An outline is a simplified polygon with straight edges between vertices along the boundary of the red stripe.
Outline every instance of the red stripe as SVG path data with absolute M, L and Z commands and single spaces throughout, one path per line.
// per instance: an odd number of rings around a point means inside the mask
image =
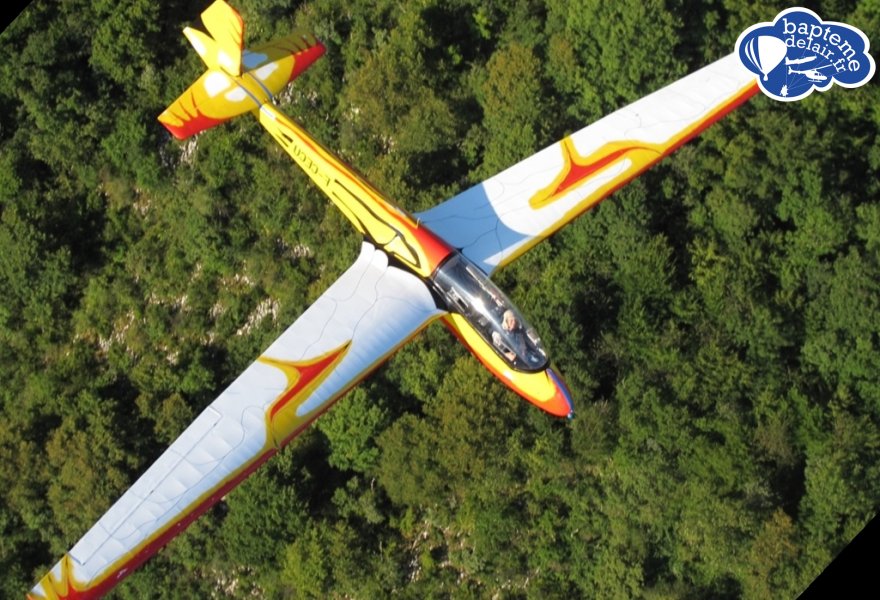
M 325 47 L 319 42 L 309 48 L 294 55 L 294 63 L 292 72 L 290 78 L 291 81 L 297 77 L 319 58 L 325 53 Z
M 271 407 L 269 415 L 270 419 L 279 411 L 285 407 L 290 400 L 300 393 L 303 389 L 324 373 L 327 369 L 340 355 L 342 351 L 333 352 L 313 363 L 304 365 L 294 364 L 289 365 L 297 370 L 299 374 L 299 378 L 290 389 L 285 392 L 282 397 L 275 401 Z

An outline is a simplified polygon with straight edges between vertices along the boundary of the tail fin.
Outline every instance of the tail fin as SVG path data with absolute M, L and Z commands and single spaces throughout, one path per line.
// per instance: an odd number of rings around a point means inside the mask
M 216 0 L 201 16 L 209 34 L 187 27 L 184 33 L 207 66 L 208 70 L 159 116 L 159 120 L 177 139 L 183 139 L 244 113 L 256 109 L 280 91 L 324 53 L 324 46 L 311 34 L 298 32 L 250 50 L 243 50 L 244 24 L 239 14 L 223 0 Z
M 244 23 L 239 13 L 223 0 L 217 0 L 202 13 L 202 20 L 210 36 L 189 27 L 184 29 L 184 33 L 203 60 L 209 69 L 221 69 L 231 76 L 241 76 L 241 57 L 243 49 L 244 31 Z

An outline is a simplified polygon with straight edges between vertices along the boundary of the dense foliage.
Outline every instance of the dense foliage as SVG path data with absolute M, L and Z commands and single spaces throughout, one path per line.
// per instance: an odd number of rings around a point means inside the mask
M 880 100 L 876 81 L 856 90 L 836 89 L 790 105 L 757 98 L 496 277 L 542 334 L 577 398 L 577 419 L 555 421 L 507 392 L 440 326 L 433 326 L 116 590 L 117 598 L 356 598 L 791 597 L 804 588 L 879 509 L 880 497 Z M 359 248 L 352 229 L 250 118 L 240 119 L 183 144 L 172 141 L 155 118 L 203 68 L 179 31 L 196 20 L 207 0 L 40 0 L 28 7 L 0 38 L 0 594 L 17 598 L 45 572 L 212 398 L 343 271 Z M 252 43 L 283 35 L 297 22 L 324 39 L 329 51 L 281 100 L 283 107 L 410 211 L 430 206 L 627 102 L 730 51 L 739 32 L 783 8 L 745 0 L 586 0 L 238 1 Z M 810 6 L 826 19 L 852 23 L 880 46 L 880 4 L 836 0 Z

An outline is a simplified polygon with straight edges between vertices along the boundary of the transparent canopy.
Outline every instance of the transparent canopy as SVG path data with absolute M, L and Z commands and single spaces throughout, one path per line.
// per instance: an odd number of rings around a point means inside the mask
M 513 368 L 523 371 L 542 371 L 549 361 L 540 339 L 518 310 L 501 291 L 483 272 L 460 253 L 455 253 L 436 270 L 432 278 L 434 287 L 446 302 L 448 310 L 463 316 L 498 354 Z

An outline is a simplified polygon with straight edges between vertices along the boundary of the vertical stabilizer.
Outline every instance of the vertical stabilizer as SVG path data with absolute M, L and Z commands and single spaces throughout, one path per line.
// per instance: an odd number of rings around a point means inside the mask
M 187 27 L 184 33 L 205 63 L 209 69 L 220 69 L 232 76 L 239 76 L 242 72 L 241 68 L 244 36 L 244 23 L 239 13 L 223 0 L 217 0 L 202 13 L 202 20 L 209 34 Z

